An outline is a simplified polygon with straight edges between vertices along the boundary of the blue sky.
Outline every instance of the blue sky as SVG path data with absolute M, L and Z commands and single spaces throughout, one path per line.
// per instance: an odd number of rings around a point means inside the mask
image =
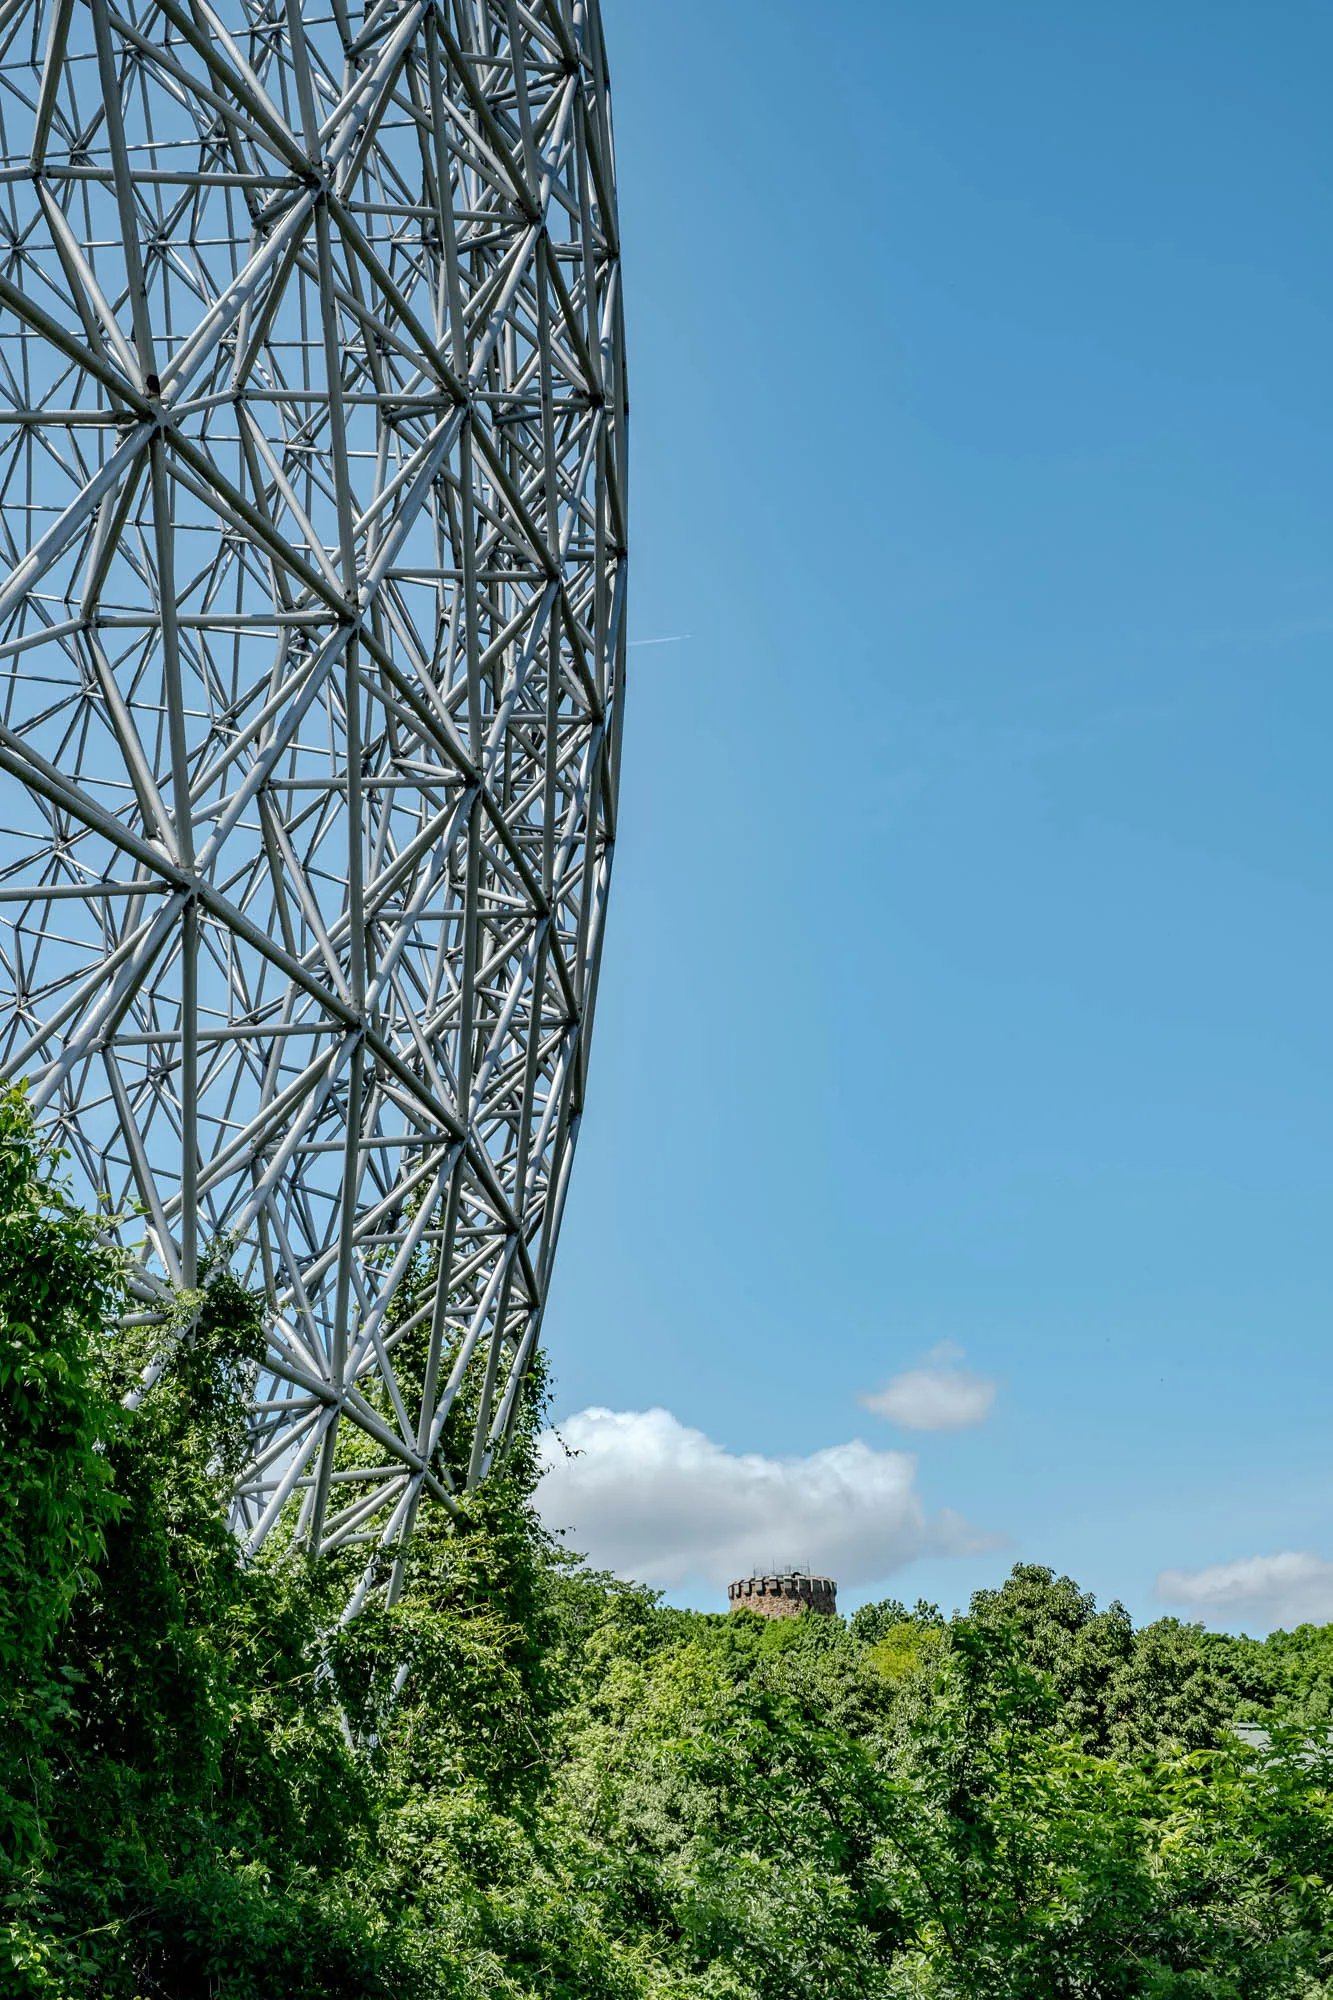
M 588 1107 L 546 1328 L 562 1426 L 589 1408 L 667 1413 L 732 1459 L 812 1461 L 859 1438 L 872 1458 L 912 1451 L 924 1531 L 885 1535 L 882 1572 L 862 1537 L 844 1603 L 882 1590 L 955 1604 L 1019 1560 L 1046 1561 L 1145 1617 L 1169 1608 L 1236 1624 L 1333 1614 L 1330 1057 L 1333 862 L 1328 779 L 1333 628 L 1328 121 L 1333 14 L 1308 0 L 1275 11 L 1218 0 L 1088 5 L 854 0 L 827 12 L 782 0 L 603 0 L 613 78 L 631 352 L 634 639 L 616 875 Z M 998 1384 L 987 1415 L 955 1431 L 907 1428 L 856 1400 L 917 1366 Z M 691 1549 L 635 1559 L 607 1531 L 614 1481 L 576 1523 L 591 1551 L 664 1579 L 679 1600 L 721 1608 L 704 1476 Z M 1285 1554 L 1307 1558 L 1299 1602 L 1263 1573 L 1159 1601 L 1156 1577 Z M 827 1561 L 821 1520 L 774 1498 L 773 1553 Z M 643 1433 L 622 1424 L 619 1472 L 633 1484 Z M 759 1478 L 775 1497 L 801 1487 L 800 1465 Z

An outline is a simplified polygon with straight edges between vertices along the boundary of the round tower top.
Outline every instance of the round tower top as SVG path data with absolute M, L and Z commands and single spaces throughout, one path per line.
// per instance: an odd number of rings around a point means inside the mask
M 806 1610 L 823 1615 L 836 1613 L 836 1581 L 797 1568 L 757 1573 L 728 1585 L 729 1611 L 748 1610 L 769 1618 L 793 1617 Z

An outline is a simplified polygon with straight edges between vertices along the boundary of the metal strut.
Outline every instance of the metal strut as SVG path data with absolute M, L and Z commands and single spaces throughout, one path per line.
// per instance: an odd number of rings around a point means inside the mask
M 581 1103 L 613 840 L 624 673 L 626 391 L 608 90 L 598 0 L 333 0 L 19 0 L 0 15 L 0 729 L 0 1065 L 52 1122 L 86 1188 L 135 1243 L 136 1320 L 171 1317 L 211 1256 L 265 1296 L 268 1328 L 234 1521 L 251 1548 L 281 1523 L 316 1551 L 363 1551 L 348 1609 L 400 1584 L 406 1542 L 426 1498 L 452 1509 L 504 1450 L 538 1332 Z

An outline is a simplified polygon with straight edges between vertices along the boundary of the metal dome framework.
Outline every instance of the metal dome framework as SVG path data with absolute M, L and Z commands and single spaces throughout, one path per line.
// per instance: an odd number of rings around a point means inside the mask
M 135 1319 L 165 1326 L 211 1255 L 265 1294 L 269 1327 L 235 1521 L 252 1548 L 282 1519 L 319 1552 L 363 1546 L 351 1607 L 397 1584 L 421 1500 L 452 1509 L 504 1448 L 538 1332 L 580 1118 L 613 841 L 625 638 L 625 380 L 608 92 L 597 0 L 220 0 L 0 0 L 0 1058 L 70 1149 L 80 1176 L 136 1242 Z M 465 1384 L 471 1429 L 466 1474 L 451 1479 L 439 1442 Z

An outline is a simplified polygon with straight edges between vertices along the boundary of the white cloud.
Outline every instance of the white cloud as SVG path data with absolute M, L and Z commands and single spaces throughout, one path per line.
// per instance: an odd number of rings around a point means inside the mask
M 996 1396 L 996 1382 L 956 1365 L 963 1359 L 961 1349 L 946 1341 L 923 1356 L 924 1364 L 895 1375 L 879 1390 L 861 1394 L 858 1399 L 864 1407 L 904 1427 L 921 1430 L 956 1430 L 979 1424 L 988 1416 Z
M 1267 1629 L 1333 1621 L 1333 1563 L 1310 1552 L 1285 1552 L 1272 1555 L 1246 1558 L 1193 1571 L 1166 1570 L 1157 1578 L 1156 1595 L 1164 1602 L 1187 1607 L 1206 1622 L 1228 1626 L 1246 1623 Z
M 592 1407 L 565 1421 L 541 1440 L 544 1472 L 537 1500 L 548 1526 L 564 1529 L 595 1565 L 668 1589 L 694 1577 L 721 1584 L 772 1562 L 800 1562 L 832 1575 L 844 1585 L 877 1580 L 920 1555 L 954 1553 L 996 1546 L 1000 1538 L 980 1535 L 947 1509 L 928 1521 L 914 1486 L 915 1458 L 899 1451 L 876 1451 L 858 1439 L 797 1458 L 730 1453 L 699 1430 L 684 1426 L 666 1409 L 620 1412 Z M 568 1457 L 560 1441 L 580 1455 Z

